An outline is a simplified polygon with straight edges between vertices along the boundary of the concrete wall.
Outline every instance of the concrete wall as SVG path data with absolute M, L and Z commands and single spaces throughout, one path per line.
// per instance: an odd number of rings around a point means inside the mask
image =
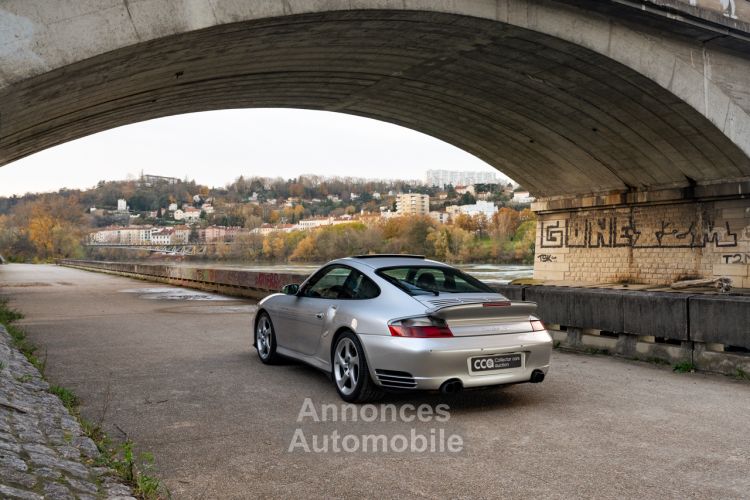
M 750 198 L 743 194 L 710 201 L 687 199 L 666 202 L 634 203 L 629 206 L 603 205 L 596 207 L 579 206 L 540 211 L 537 228 L 534 278 L 538 279 L 596 283 L 619 282 L 654 284 L 668 284 L 680 279 L 695 277 L 730 277 L 736 287 L 750 288 Z M 542 204 L 536 208 L 551 208 Z
M 284 285 L 294 283 L 300 283 L 308 276 L 300 274 L 293 274 L 266 272 L 259 272 L 236 269 L 229 269 L 203 268 L 198 265 L 192 267 L 155 264 L 122 263 L 116 262 L 71 260 L 61 260 L 57 263 L 68 267 L 101 272 L 199 289 L 229 295 L 259 299 L 264 297 L 271 293 L 279 292 Z

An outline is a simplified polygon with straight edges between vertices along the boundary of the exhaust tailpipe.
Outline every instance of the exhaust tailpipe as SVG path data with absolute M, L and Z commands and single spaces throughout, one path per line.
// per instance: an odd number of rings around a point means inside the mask
M 443 383 L 440 387 L 440 392 L 443 394 L 454 394 L 460 392 L 463 388 L 462 382 L 458 379 L 450 379 Z
M 544 372 L 540 370 L 537 369 L 532 372 L 530 380 L 531 383 L 540 383 L 544 380 L 545 376 Z

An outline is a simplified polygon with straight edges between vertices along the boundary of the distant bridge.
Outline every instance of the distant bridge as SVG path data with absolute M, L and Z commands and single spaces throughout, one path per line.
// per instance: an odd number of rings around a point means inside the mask
M 104 244 L 88 244 L 83 246 L 90 248 L 114 248 L 128 250 L 134 250 L 145 251 L 153 253 L 161 253 L 173 255 L 204 255 L 209 247 L 215 246 L 215 243 L 181 244 L 157 245 L 152 244 L 147 245 L 121 244 L 108 243 Z

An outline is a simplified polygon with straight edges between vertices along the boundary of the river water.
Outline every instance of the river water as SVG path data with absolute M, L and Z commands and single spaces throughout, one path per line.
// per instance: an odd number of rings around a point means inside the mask
M 457 267 L 482 281 L 490 283 L 506 283 L 519 278 L 531 278 L 533 274 L 533 266 L 527 265 L 474 264 L 461 264 Z M 309 274 L 319 268 L 321 264 L 281 264 L 271 265 L 243 263 L 212 263 L 195 261 L 173 264 L 188 267 L 197 266 L 211 268 L 239 268 L 252 271 Z

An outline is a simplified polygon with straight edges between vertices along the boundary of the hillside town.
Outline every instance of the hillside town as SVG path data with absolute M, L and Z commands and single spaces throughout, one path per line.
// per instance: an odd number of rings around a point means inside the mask
M 482 172 L 459 172 L 441 170 L 428 171 L 423 186 L 409 186 L 415 190 L 419 188 L 429 193 L 417 192 L 356 192 L 329 194 L 323 199 L 314 197 L 292 196 L 285 198 L 269 198 L 265 192 L 254 191 L 244 200 L 237 203 L 218 201 L 219 211 L 214 205 L 215 197 L 194 194 L 189 203 L 178 204 L 173 202 L 156 210 L 138 211 L 129 206 L 126 199 L 118 198 L 116 211 L 91 207 L 88 212 L 101 217 L 113 217 L 119 222 L 88 233 L 86 244 L 96 246 L 138 246 L 208 244 L 233 242 L 242 234 L 266 235 L 276 232 L 306 231 L 327 226 L 357 222 L 368 224 L 375 223 L 380 219 L 405 216 L 427 216 L 441 224 L 449 224 L 459 215 L 490 220 L 503 205 L 522 209 L 534 200 L 528 192 L 514 187 L 512 183 L 501 184 L 493 174 Z M 231 214 L 239 210 L 268 215 L 244 220 L 246 224 L 230 226 L 212 224 L 211 221 L 231 219 Z M 147 187 L 163 184 L 173 186 L 181 184 L 179 179 L 154 175 L 141 175 L 140 183 Z M 315 206 L 325 205 L 333 208 L 328 215 L 303 218 L 306 213 L 313 212 Z M 364 199 L 371 202 L 356 211 L 357 201 Z M 465 185 L 452 182 L 476 182 Z
M 533 199 L 526 190 L 506 179 L 482 172 L 428 171 L 423 180 L 381 180 L 304 175 L 291 179 L 241 176 L 222 187 L 208 187 L 191 180 L 147 174 L 122 181 L 102 181 L 92 188 L 0 198 L 0 254 L 15 262 L 46 262 L 59 258 L 136 259 L 175 255 L 216 260 L 279 263 L 294 261 L 316 262 L 356 253 L 418 253 L 453 262 L 530 263 L 534 256 L 535 218 L 529 207 Z

